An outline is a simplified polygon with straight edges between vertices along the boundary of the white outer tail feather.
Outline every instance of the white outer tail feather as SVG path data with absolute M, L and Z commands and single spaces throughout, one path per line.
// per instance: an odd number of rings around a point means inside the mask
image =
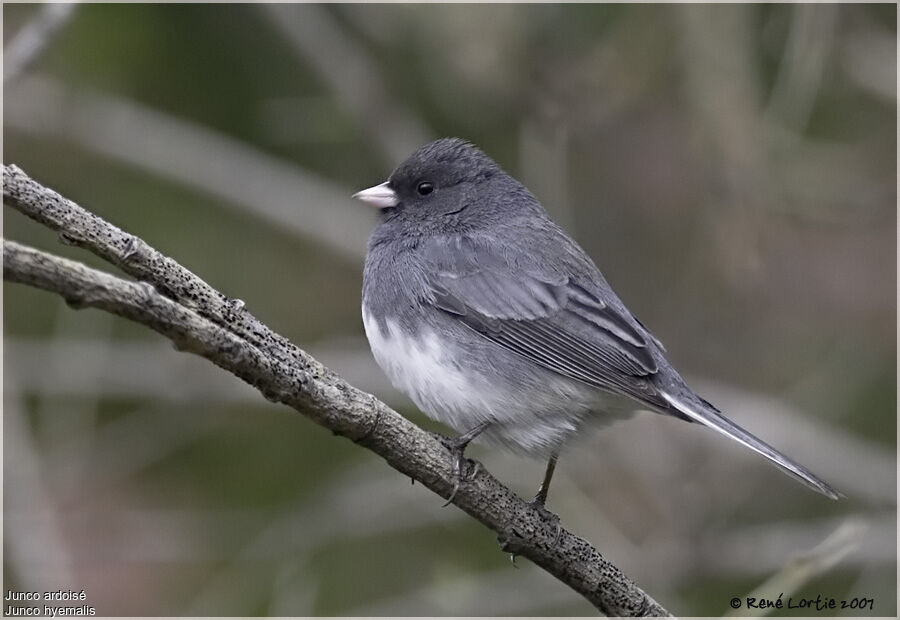
M 842 495 L 825 482 L 800 465 L 713 410 L 706 408 L 699 411 L 699 407 L 690 405 L 674 396 L 663 392 L 662 396 L 670 405 L 692 420 L 714 430 L 764 456 L 786 473 L 812 489 L 834 500 L 839 499 Z

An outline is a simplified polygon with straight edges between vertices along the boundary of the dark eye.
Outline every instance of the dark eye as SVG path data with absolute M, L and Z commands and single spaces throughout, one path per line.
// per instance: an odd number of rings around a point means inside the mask
M 434 185 L 429 182 L 422 182 L 417 186 L 417 190 L 418 194 L 424 196 L 430 194 L 434 189 Z

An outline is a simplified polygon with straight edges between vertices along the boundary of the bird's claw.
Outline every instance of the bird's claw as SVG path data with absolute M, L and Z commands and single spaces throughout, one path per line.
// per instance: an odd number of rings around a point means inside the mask
M 442 507 L 450 505 L 454 499 L 459 489 L 461 480 L 470 480 L 475 478 L 480 470 L 481 464 L 477 461 L 472 461 L 464 457 L 464 451 L 465 445 L 459 446 L 460 445 L 452 446 L 448 445 L 448 448 L 455 454 L 452 476 L 454 480 L 454 484 L 451 492 L 448 498 Z M 463 470 L 469 468 L 465 466 L 467 462 L 472 463 L 471 471 L 464 474 Z M 452 443 L 453 439 L 448 442 Z
M 448 446 L 455 453 L 454 458 L 454 463 L 451 475 L 453 476 L 454 484 L 451 493 L 442 507 L 446 507 L 451 504 L 459 489 L 462 471 L 463 447 L 459 446 L 452 447 Z
M 547 509 L 541 497 L 537 496 L 527 504 L 536 510 L 543 520 L 555 525 L 555 536 L 552 544 L 551 549 L 556 547 L 561 537 L 561 524 L 559 516 Z
M 454 438 L 440 436 L 440 440 L 454 455 L 454 463 L 452 471 L 452 476 L 454 479 L 454 484 L 451 493 L 446 502 L 443 506 L 445 507 L 451 503 L 459 490 L 460 482 L 463 478 L 468 479 L 473 479 L 477 474 L 480 469 L 480 464 L 476 462 L 470 461 L 464 457 L 464 452 L 469 443 L 489 426 L 492 422 L 486 421 L 459 436 Z M 471 473 L 464 476 L 463 471 L 466 462 L 473 462 L 474 464 Z

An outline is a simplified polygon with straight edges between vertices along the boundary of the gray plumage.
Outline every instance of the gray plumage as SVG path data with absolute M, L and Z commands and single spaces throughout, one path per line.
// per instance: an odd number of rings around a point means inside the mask
M 477 148 L 459 139 L 442 139 L 421 147 L 395 170 L 386 183 L 357 195 L 381 208 L 381 220 L 371 236 L 365 265 L 362 302 L 364 324 L 375 358 L 395 386 L 409 396 L 423 412 L 463 433 L 488 421 L 484 436 L 522 454 L 554 455 L 587 424 L 603 424 L 645 409 L 706 425 L 767 457 L 784 471 L 831 499 L 839 496 L 829 485 L 729 420 L 687 386 L 667 360 L 661 343 L 630 313 L 583 250 L 550 219 L 532 194 Z

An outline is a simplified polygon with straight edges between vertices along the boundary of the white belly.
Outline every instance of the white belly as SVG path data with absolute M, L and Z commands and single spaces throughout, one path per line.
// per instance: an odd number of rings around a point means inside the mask
M 483 435 L 518 452 L 547 454 L 556 450 L 581 426 L 581 421 L 593 411 L 606 409 L 603 396 L 597 391 L 562 377 L 556 378 L 549 374 L 538 384 L 511 384 L 459 366 L 448 354 L 447 350 L 435 332 L 425 332 L 414 338 L 398 327 L 396 321 L 387 320 L 383 330 L 373 316 L 363 310 L 363 320 L 366 334 L 376 361 L 396 388 L 405 394 L 428 416 L 450 426 L 459 432 L 465 432 L 485 421 L 493 423 Z M 622 412 L 617 415 L 591 416 L 599 420 L 608 422 L 620 417 Z
M 469 426 L 474 426 L 487 419 L 491 405 L 491 399 L 476 377 L 469 376 L 449 360 L 435 333 L 426 333 L 415 339 L 398 328 L 395 321 L 387 320 L 383 331 L 369 313 L 364 312 L 363 317 L 365 330 L 374 358 L 396 388 L 405 394 L 425 413 L 434 418 L 457 428 L 456 418 L 468 418 Z

